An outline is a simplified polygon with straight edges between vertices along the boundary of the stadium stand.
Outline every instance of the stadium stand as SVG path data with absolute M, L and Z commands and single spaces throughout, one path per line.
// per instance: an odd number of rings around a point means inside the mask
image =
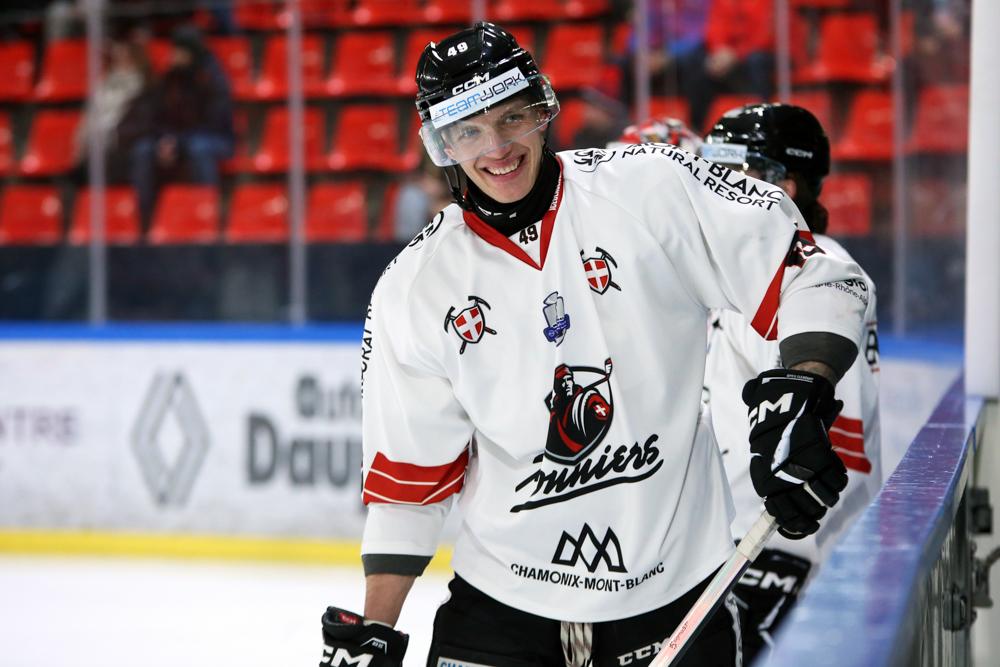
M 138 243 L 141 237 L 141 230 L 138 212 L 138 203 L 131 187 L 113 186 L 105 189 L 104 196 L 105 200 L 104 237 L 109 244 L 118 245 L 132 245 Z M 70 243 L 77 245 L 90 243 L 92 236 L 91 198 L 93 192 L 88 188 L 83 188 L 76 194 L 69 236 Z

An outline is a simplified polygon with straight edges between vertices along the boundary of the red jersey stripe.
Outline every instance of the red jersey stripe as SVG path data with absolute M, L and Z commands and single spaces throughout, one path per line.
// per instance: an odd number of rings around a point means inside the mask
M 864 441 L 862 437 L 850 435 L 845 435 L 831 430 L 829 434 L 830 441 L 833 446 L 849 451 L 864 455 Z
M 872 466 L 870 461 L 862 455 L 856 454 L 834 447 L 835 452 L 844 464 L 847 469 L 856 471 L 867 474 L 871 472 Z
M 450 463 L 437 466 L 424 466 L 393 461 L 380 452 L 375 455 L 371 468 L 365 478 L 363 497 L 363 502 L 393 502 L 407 504 L 423 504 L 439 501 L 461 489 L 469 456 L 467 448 L 456 460 Z
M 758 334 L 767 340 L 775 340 L 777 336 L 777 311 L 780 300 L 780 292 L 785 269 L 784 260 L 773 278 L 750 324 Z

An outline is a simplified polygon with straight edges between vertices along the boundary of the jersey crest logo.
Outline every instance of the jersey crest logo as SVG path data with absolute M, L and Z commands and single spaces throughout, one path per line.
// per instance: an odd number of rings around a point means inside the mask
M 557 292 L 553 292 L 544 299 L 543 312 L 548 326 L 543 329 L 543 333 L 547 341 L 553 342 L 558 346 L 563 342 L 566 332 L 570 327 L 570 316 L 565 313 L 565 307 L 563 298 Z
M 554 461 L 570 464 L 582 459 L 603 440 L 611 425 L 613 414 L 613 399 L 610 381 L 612 362 L 610 358 L 605 361 L 604 369 L 586 366 L 568 366 L 562 363 L 555 369 L 552 392 L 544 399 L 550 413 L 550 421 L 545 450 L 545 456 Z M 578 383 L 586 378 L 593 380 L 584 386 Z
M 621 291 L 621 287 L 612 280 L 612 267 L 617 268 L 617 264 L 611 255 L 601 247 L 595 247 L 596 257 L 584 257 L 584 251 L 580 251 L 586 277 L 591 290 L 599 294 L 604 294 L 609 287 Z
M 444 329 L 447 333 L 450 328 L 455 332 L 461 341 L 460 354 L 464 354 L 467 344 L 477 344 L 486 333 L 496 336 L 496 331 L 487 326 L 483 308 L 490 309 L 489 304 L 484 300 L 471 294 L 468 299 L 473 304 L 454 315 L 455 307 L 450 307 L 444 321 Z
M 603 561 L 609 572 L 625 573 L 628 571 L 624 565 L 620 542 L 613 530 L 609 526 L 602 540 L 597 539 L 596 532 L 585 522 L 579 536 L 575 538 L 563 530 L 551 563 L 561 565 L 576 566 L 581 560 L 591 574 L 595 572 Z

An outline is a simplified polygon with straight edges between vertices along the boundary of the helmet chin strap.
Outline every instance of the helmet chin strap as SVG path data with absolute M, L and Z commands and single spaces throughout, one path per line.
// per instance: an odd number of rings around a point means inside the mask
M 461 167 L 455 165 L 443 167 L 446 180 L 454 202 L 458 204 L 463 209 L 474 213 L 474 207 L 463 191 L 463 179 Z

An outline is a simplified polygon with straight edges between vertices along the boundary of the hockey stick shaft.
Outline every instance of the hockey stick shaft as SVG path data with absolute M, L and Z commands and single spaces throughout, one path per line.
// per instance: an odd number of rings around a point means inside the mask
M 651 662 L 649 667 L 666 667 L 679 660 L 701 629 L 705 622 L 723 601 L 755 558 L 760 552 L 776 528 L 775 518 L 764 511 L 737 546 L 735 551 L 721 568 L 717 572 L 706 588 Z

